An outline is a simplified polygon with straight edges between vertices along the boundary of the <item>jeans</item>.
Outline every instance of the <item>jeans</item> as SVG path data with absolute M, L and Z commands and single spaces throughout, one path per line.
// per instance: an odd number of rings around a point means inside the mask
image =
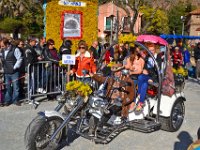
M 5 74 L 5 80 L 6 88 L 5 99 L 5 103 L 17 103 L 19 98 L 19 79 L 18 81 L 19 76 L 19 72 L 17 72 L 13 74 Z M 12 88 L 11 86 L 12 84 Z
M 142 75 L 139 75 L 138 80 L 138 95 L 140 95 L 140 102 L 143 103 L 144 103 L 147 91 L 148 85 L 148 81 L 150 78 L 150 76 L 144 74 L 140 74 Z
M 37 79 L 39 80 L 37 84 L 37 88 L 45 88 L 47 80 L 46 77 L 47 79 L 47 75 L 45 66 L 41 64 L 39 64 L 39 70 L 36 71 L 39 71 L 39 78 L 37 74 Z

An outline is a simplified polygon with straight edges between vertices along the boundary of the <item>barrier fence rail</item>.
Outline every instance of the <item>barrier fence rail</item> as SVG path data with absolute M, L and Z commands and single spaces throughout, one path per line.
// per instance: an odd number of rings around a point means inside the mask
M 27 79 L 28 83 L 27 87 L 28 93 L 28 101 L 33 101 L 33 103 L 36 101 L 34 100 L 36 97 L 49 96 L 53 96 L 58 95 L 65 91 L 66 84 L 67 80 L 67 69 L 64 68 L 59 66 L 59 65 L 50 61 L 43 61 L 28 65 L 27 71 L 28 75 Z

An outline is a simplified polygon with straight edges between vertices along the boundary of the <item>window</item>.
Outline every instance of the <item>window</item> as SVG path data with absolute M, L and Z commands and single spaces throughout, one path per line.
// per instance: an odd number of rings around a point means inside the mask
M 105 17 L 105 30 L 111 30 L 111 18 L 109 17 Z

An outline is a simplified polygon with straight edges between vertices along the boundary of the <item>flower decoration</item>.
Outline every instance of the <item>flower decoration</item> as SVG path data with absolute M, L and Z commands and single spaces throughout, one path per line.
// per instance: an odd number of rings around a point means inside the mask
M 177 69 L 173 68 L 172 70 L 174 74 L 181 74 L 183 76 L 187 76 L 188 75 L 188 71 L 181 66 Z
M 111 61 L 107 66 L 108 67 L 113 67 L 116 63 Z
M 57 47 L 58 50 L 62 43 L 61 33 L 60 29 L 62 25 L 62 14 L 64 11 L 81 12 L 82 14 L 82 40 L 84 40 L 86 41 L 88 45 L 92 45 L 92 41 L 97 40 L 98 26 L 97 22 L 98 17 L 97 15 L 98 5 L 98 0 L 79 0 L 86 3 L 86 6 L 84 7 L 76 7 L 59 5 L 58 2 L 58 0 L 47 0 L 46 17 L 46 37 L 47 39 L 51 38 L 54 39 L 56 49 Z M 68 39 L 72 40 L 73 45 L 72 46 L 72 53 L 75 53 L 76 49 L 77 51 L 77 46 L 80 39 Z M 74 0 L 70 0 L 72 1 Z
M 131 33 L 129 34 L 121 34 L 119 37 L 119 43 L 123 43 L 127 42 L 130 43 L 130 46 L 134 46 L 134 42 L 136 41 L 137 37 L 132 35 Z
M 73 91 L 82 96 L 86 97 L 92 93 L 92 91 L 91 87 L 87 84 L 84 83 L 80 81 L 70 81 L 72 82 L 68 82 L 66 86 L 66 90 L 69 91 Z

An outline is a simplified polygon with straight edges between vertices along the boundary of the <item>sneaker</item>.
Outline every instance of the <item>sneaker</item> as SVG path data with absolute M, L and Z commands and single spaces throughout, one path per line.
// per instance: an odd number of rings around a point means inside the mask
M 41 93 L 43 89 L 42 88 L 38 88 L 36 91 L 37 93 Z
M 44 94 L 48 93 L 46 91 L 46 90 L 43 89 L 41 93 Z
M 21 106 L 21 103 L 20 102 L 16 102 L 15 104 L 14 102 L 14 105 L 19 106 Z
M 9 104 L 11 103 L 5 103 L 2 105 L 7 106 L 11 105 Z

